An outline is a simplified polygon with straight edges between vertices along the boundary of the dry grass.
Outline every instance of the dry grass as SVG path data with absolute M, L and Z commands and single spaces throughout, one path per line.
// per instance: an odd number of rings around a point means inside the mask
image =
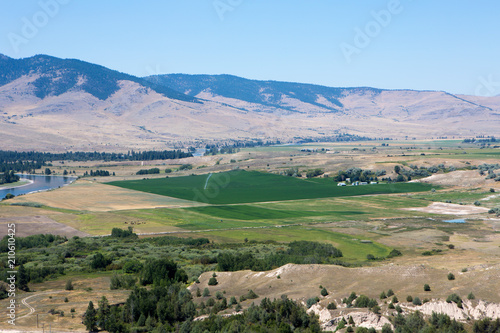
M 170 208 L 198 206 L 202 204 L 185 200 L 129 190 L 102 184 L 87 180 L 79 180 L 70 186 L 66 186 L 62 188 L 52 191 L 35 193 L 18 197 L 11 199 L 10 203 L 34 202 L 51 207 L 80 211 L 87 211 L 100 212 L 117 210 L 144 209 L 161 207 Z
M 16 315 L 20 318 L 16 322 L 15 329 L 25 331 L 36 328 L 36 319 L 38 314 L 39 329 L 44 323 L 46 332 L 50 326 L 54 333 L 61 330 L 71 332 L 85 332 L 85 328 L 82 323 L 82 316 L 85 312 L 91 300 L 96 308 L 102 296 L 106 296 L 110 304 L 114 304 L 124 302 L 128 296 L 129 291 L 121 290 L 109 290 L 109 277 L 80 278 L 71 277 L 74 286 L 74 290 L 70 291 L 65 290 L 66 276 L 65 280 L 61 280 L 45 282 L 41 284 L 30 284 L 30 288 L 35 291 L 30 293 L 19 292 L 17 295 L 17 302 L 21 305 L 21 300 L 30 297 L 26 302 L 37 310 L 32 314 L 28 315 L 30 311 L 26 306 L 22 305 L 18 308 Z M 52 309 L 64 312 L 64 316 L 54 315 L 47 312 Z M 5 328 L 13 329 L 3 321 L 0 325 L 0 331 Z M 8 299 L 0 301 L 0 306 L 4 309 L 7 305 Z M 71 308 L 76 309 L 72 317 Z M 90 286 L 92 290 L 84 290 Z M 68 302 L 64 302 L 64 298 L 68 298 Z

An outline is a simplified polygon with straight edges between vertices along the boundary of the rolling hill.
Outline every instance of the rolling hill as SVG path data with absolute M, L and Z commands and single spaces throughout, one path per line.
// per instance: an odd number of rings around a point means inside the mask
M 0 149 L 80 150 L 116 150 L 179 147 L 219 141 L 248 140 L 254 139 L 292 141 L 302 138 L 323 139 L 343 133 L 373 137 L 403 138 L 408 137 L 425 138 L 449 136 L 465 137 L 496 134 L 500 125 L 500 97 L 482 97 L 458 95 L 435 91 L 387 90 L 364 87 L 338 88 L 287 82 L 251 80 L 229 75 L 194 75 L 176 74 L 153 76 L 142 78 L 122 73 L 97 65 L 74 59 L 63 59 L 42 55 L 21 59 L 13 59 L 0 54 Z

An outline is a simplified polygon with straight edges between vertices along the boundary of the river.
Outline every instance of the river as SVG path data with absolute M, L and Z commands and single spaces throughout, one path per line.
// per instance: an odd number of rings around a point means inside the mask
M 60 187 L 71 183 L 76 180 L 76 177 L 58 176 L 32 175 L 24 174 L 19 174 L 21 180 L 25 179 L 33 181 L 32 183 L 16 187 L 9 187 L 8 185 L 0 188 L 0 199 L 4 198 L 6 194 L 10 193 L 16 196 L 29 193 L 48 190 Z

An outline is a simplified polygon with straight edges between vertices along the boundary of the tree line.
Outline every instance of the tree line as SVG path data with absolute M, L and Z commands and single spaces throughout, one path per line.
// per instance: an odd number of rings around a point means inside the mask
M 18 163 L 21 161 L 28 161 L 41 163 L 43 165 L 48 162 L 55 161 L 63 161 L 67 160 L 76 161 L 121 161 L 125 160 L 136 161 L 160 160 L 169 159 L 177 159 L 181 158 L 192 157 L 192 153 L 179 150 L 145 151 L 137 151 L 132 150 L 125 153 L 90 152 L 74 152 L 70 151 L 62 153 L 52 153 L 31 151 L 27 152 L 9 151 L 0 150 L 0 165 L 3 163 Z M 38 169 L 42 166 L 40 166 L 35 169 Z

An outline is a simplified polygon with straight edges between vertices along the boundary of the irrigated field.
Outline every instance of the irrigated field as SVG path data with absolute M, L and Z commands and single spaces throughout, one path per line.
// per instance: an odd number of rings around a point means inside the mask
M 236 170 L 234 171 L 210 174 L 170 178 L 112 182 L 108 184 L 134 190 L 201 202 L 213 204 L 228 204 L 275 201 L 353 196 L 372 194 L 398 193 L 417 192 L 430 190 L 433 186 L 428 184 L 412 183 L 382 184 L 355 186 L 337 186 L 336 182 L 328 178 L 308 180 L 282 176 L 261 172 Z

